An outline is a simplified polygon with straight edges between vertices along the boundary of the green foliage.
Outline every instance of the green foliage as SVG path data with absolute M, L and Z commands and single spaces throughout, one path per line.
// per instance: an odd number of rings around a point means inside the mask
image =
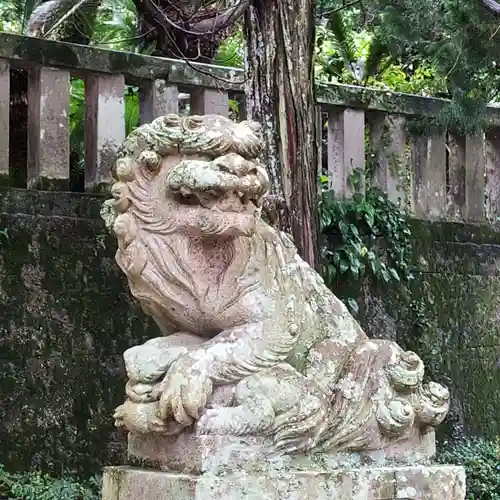
M 334 82 L 351 84 L 355 83 L 410 93 L 449 98 L 453 100 L 453 104 L 431 123 L 422 124 L 424 128 L 434 127 L 447 128 L 462 134 L 475 134 L 486 126 L 485 110 L 488 103 L 500 101 L 500 73 L 498 66 L 498 55 L 500 51 L 500 16 L 495 16 L 485 8 L 481 1 L 467 2 L 457 2 L 453 0 L 366 0 L 362 2 L 346 3 L 339 0 L 326 0 L 320 3 L 318 14 L 321 20 L 318 32 L 316 71 L 319 78 Z
M 412 279 L 411 264 L 411 232 L 406 214 L 396 205 L 389 200 L 385 194 L 374 188 L 368 188 L 365 195 L 358 191 L 349 199 L 340 199 L 331 191 L 324 191 L 319 206 L 321 231 L 327 241 L 322 249 L 323 273 L 327 285 L 334 289 L 348 281 L 361 283 L 368 277 L 386 283 Z M 345 298 L 346 303 L 353 313 L 358 313 L 358 306 L 353 296 L 349 292 Z M 355 186 L 360 184 L 361 180 L 354 178 L 352 182 Z
M 487 104 L 498 99 L 498 90 L 500 82 L 500 74 L 497 61 L 500 45 L 499 17 L 489 12 L 480 1 L 468 2 L 458 2 L 454 0 L 401 0 L 397 2 L 390 0 L 367 0 L 363 5 L 372 14 L 370 29 L 380 31 L 390 48 L 392 55 L 401 61 L 408 60 L 417 65 L 422 61 L 431 64 L 437 77 L 444 83 L 443 96 L 454 99 L 455 107 L 447 111 L 440 119 L 444 125 L 448 125 L 463 133 L 472 133 L 484 127 L 484 111 Z
M 394 52 L 388 42 L 385 31 L 375 23 L 362 21 L 365 11 L 354 7 L 325 15 L 325 21 L 317 27 L 317 40 L 315 68 L 317 79 L 337 83 L 365 85 L 372 87 L 387 88 L 397 91 L 425 95 L 434 95 L 445 92 L 444 79 L 438 76 L 432 63 L 422 54 L 417 57 L 408 57 Z M 375 15 L 369 19 L 378 19 Z
M 347 65 L 355 62 L 357 58 L 356 49 L 354 38 L 354 34 L 345 21 L 341 11 L 335 11 L 330 16 L 327 23 L 327 30 L 329 30 L 333 36 L 332 40 L 334 48 L 339 56 Z
M 380 31 L 366 32 L 368 31 L 357 31 L 354 26 L 352 16 L 342 10 L 333 10 L 327 17 L 327 21 L 324 29 L 318 29 L 317 43 L 318 53 L 320 57 L 324 46 L 327 56 L 320 63 L 320 74 L 323 73 L 331 80 L 347 83 L 353 83 L 366 85 L 369 81 L 382 79 L 384 73 L 391 65 L 390 51 L 385 41 L 380 35 Z
M 361 10 L 349 9 L 328 14 L 317 26 L 315 65 L 316 79 L 336 83 L 366 85 L 374 87 L 387 88 L 398 91 L 426 95 L 432 95 L 445 91 L 444 80 L 437 77 L 435 68 L 421 57 L 417 62 L 413 59 L 402 62 L 393 56 L 381 30 L 370 28 L 360 27 L 357 21 Z M 214 59 L 214 64 L 235 67 L 244 67 L 244 34 L 240 28 L 234 36 L 229 37 L 222 42 Z M 326 13 L 335 5 L 336 1 L 328 0 L 321 3 L 316 10 Z
M 495 440 L 488 440 L 480 438 L 476 438 L 462 441 L 449 445 L 445 445 L 438 453 L 437 459 L 440 463 L 449 464 L 454 464 L 464 466 L 466 471 L 467 491 L 467 500 L 500 500 L 500 436 Z
M 6 472 L 0 463 L 0 498 L 5 498 L 9 500 L 100 500 L 100 478 L 94 477 L 84 482 L 78 482 L 70 477 L 64 478 L 54 478 L 46 474 L 38 472 L 16 473 L 10 473 Z
M 138 52 L 150 54 L 154 51 L 154 46 L 144 47 L 142 43 L 142 37 L 138 35 L 138 19 L 135 5 L 133 0 L 104 0 L 98 10 L 96 20 L 92 27 L 92 34 L 91 45 L 116 50 L 121 50 L 131 52 Z
M 235 67 L 244 67 L 244 38 L 243 31 L 240 27 L 233 36 L 229 37 L 222 41 L 213 60 L 213 64 L 222 66 Z
M 142 53 L 150 53 L 154 47 L 141 48 L 142 36 L 137 36 L 138 20 L 134 0 L 103 0 L 96 13 L 96 4 L 92 2 L 82 8 L 77 14 L 78 30 L 90 35 L 90 44 L 104 48 L 134 52 L 138 52 L 140 47 Z M 6 0 L 0 2 L 0 31 L 23 33 L 27 26 L 28 21 L 35 7 L 39 2 L 32 0 Z
M 34 9 L 36 2 L 35 0 L 11 0 L 0 2 L 0 31 L 20 33 L 24 32 L 30 16 Z
M 83 172 L 84 170 L 84 130 L 85 108 L 85 92 L 83 80 L 77 79 L 72 79 L 70 89 L 70 113 L 69 117 L 70 133 L 70 149 L 73 154 L 71 165 L 72 169 Z
M 140 114 L 139 103 L 139 88 L 134 86 L 127 86 L 125 94 L 125 131 L 126 135 L 130 134 L 133 130 L 139 126 L 139 118 Z
M 443 364 L 446 364 L 446 351 L 443 347 L 443 339 L 442 334 L 435 316 L 432 312 L 433 300 L 432 292 L 427 290 L 428 284 L 424 282 L 416 297 L 410 292 L 410 298 L 408 310 L 406 312 L 406 328 L 403 328 L 405 339 L 419 355 L 424 363 L 427 375 L 433 378 L 441 376 Z

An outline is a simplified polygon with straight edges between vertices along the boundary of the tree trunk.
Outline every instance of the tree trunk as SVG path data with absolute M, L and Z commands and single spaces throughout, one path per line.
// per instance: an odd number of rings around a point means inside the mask
M 264 157 L 272 182 L 271 210 L 280 229 L 291 233 L 301 256 L 313 267 L 318 268 L 319 260 L 317 212 L 316 208 L 318 155 L 316 139 L 316 109 L 315 105 L 313 63 L 315 40 L 315 24 L 314 20 L 315 0 L 250 0 L 250 7 L 245 14 L 245 36 L 247 44 L 246 63 L 246 106 L 248 118 L 258 121 L 263 125 L 264 136 L 268 147 Z

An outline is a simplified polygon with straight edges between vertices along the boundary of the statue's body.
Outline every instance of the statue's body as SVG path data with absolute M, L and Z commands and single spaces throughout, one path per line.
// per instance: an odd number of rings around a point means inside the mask
M 257 125 L 248 121 L 237 124 L 218 116 L 186 117 L 168 115 L 139 128 L 127 138 L 115 166 L 114 198 L 103 206 L 103 217 L 118 238 L 117 262 L 127 276 L 131 290 L 146 312 L 154 317 L 164 336 L 125 352 L 125 362 L 129 378 L 126 403 L 116 410 L 116 422 L 131 432 L 170 435 L 181 433 L 267 436 L 273 441 L 275 453 L 296 453 L 314 449 L 352 451 L 388 450 L 394 444 L 407 442 L 409 447 L 443 420 L 448 409 L 448 390 L 436 383 L 422 384 L 424 367 L 416 354 L 402 351 L 394 342 L 369 340 L 342 302 L 325 286 L 319 275 L 300 259 L 290 239 L 260 219 L 262 201 L 269 187 L 267 173 L 257 160 L 262 146 Z

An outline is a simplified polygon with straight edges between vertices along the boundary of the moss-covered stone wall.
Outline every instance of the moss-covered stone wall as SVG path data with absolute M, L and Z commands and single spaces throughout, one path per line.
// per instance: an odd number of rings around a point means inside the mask
M 419 272 L 409 286 L 393 284 L 389 287 L 371 287 L 369 292 L 364 294 L 364 305 L 361 315 L 361 322 L 370 335 L 395 339 L 401 344 L 417 352 L 427 365 L 427 372 L 433 379 L 446 385 L 451 389 L 452 407 L 449 417 L 440 430 L 441 437 L 458 436 L 462 434 L 493 436 L 500 434 L 500 232 L 487 225 L 474 225 L 442 222 L 436 223 L 413 221 L 414 247 L 414 263 Z
M 124 380 L 122 354 L 125 349 L 157 334 L 158 330 L 131 299 L 124 278 L 114 262 L 115 242 L 106 232 L 98 213 L 103 198 L 91 195 L 2 189 L 0 195 L 0 461 L 10 468 L 25 469 L 33 465 L 51 470 L 74 469 L 85 475 L 99 471 L 104 464 L 120 463 L 123 459 L 125 436 L 114 431 L 112 410 L 123 401 Z M 443 432 L 500 434 L 500 322 L 500 272 L 500 234 L 486 226 L 415 222 L 415 262 L 420 270 L 410 286 L 393 286 L 388 289 L 372 289 L 365 295 L 361 321 L 370 334 L 396 339 L 422 356 L 432 377 L 450 386 L 453 396 L 453 412 Z
M 102 198 L 86 195 L 16 190 L 0 190 L 0 463 L 11 469 L 26 469 L 31 466 L 57 471 L 74 469 L 85 475 L 99 471 L 103 464 L 121 463 L 123 456 L 125 440 L 113 427 L 112 412 L 117 405 L 122 403 L 125 377 L 121 353 L 127 348 L 157 334 L 157 329 L 130 298 L 124 278 L 114 262 L 115 242 L 107 234 L 99 215 Z

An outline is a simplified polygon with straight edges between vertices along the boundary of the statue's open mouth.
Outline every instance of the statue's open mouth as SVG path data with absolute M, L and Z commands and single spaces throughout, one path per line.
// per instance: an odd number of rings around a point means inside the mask
M 263 195 L 267 192 L 269 181 L 264 169 L 257 164 L 244 159 L 237 155 L 231 154 L 219 158 L 213 161 L 191 160 L 182 161 L 170 171 L 166 180 L 168 189 L 173 195 L 178 203 L 184 205 L 200 206 L 209 210 L 224 212 L 243 213 L 247 214 L 255 212 L 256 208 L 260 207 Z

